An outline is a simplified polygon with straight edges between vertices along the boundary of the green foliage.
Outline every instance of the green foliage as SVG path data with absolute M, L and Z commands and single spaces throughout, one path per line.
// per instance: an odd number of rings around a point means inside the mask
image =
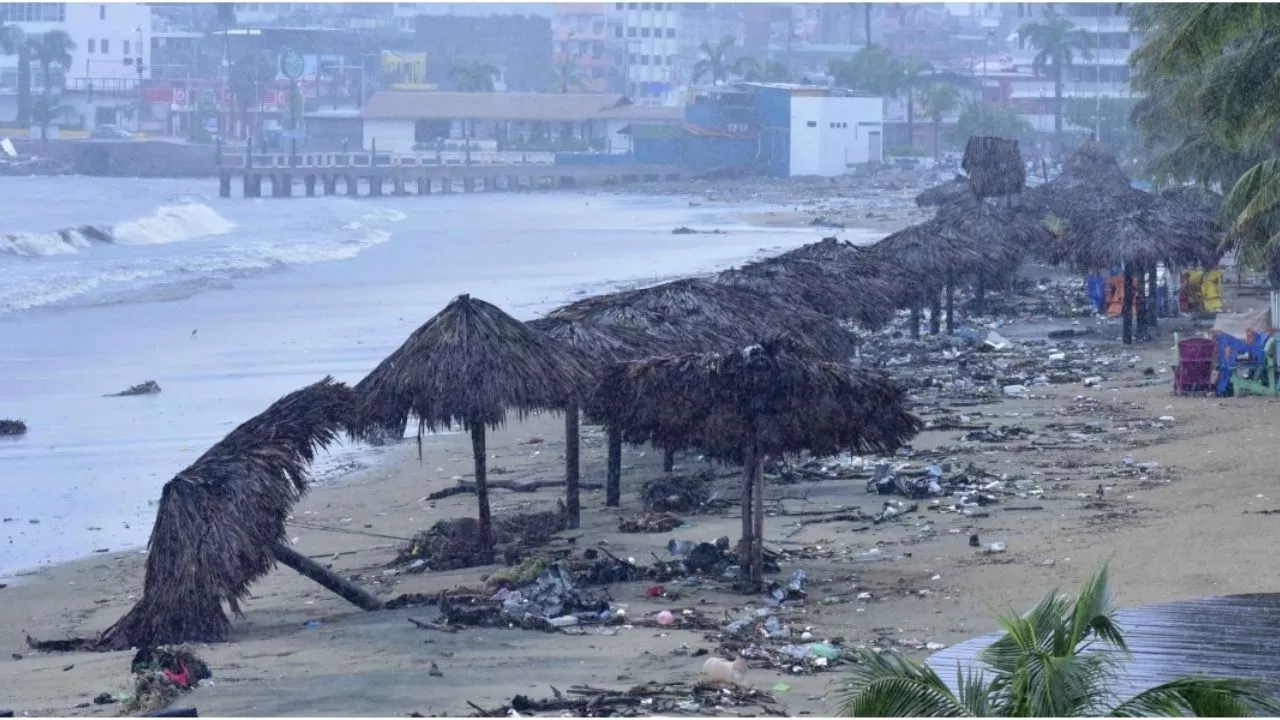
M 1230 190 L 1223 205 L 1223 218 L 1230 229 L 1223 244 L 1241 252 L 1241 259 L 1254 266 L 1270 265 L 1280 249 L 1280 153 L 1275 142 L 1275 128 L 1280 125 L 1280 6 L 1268 4 L 1218 3 L 1140 5 L 1132 14 L 1133 23 L 1148 34 L 1145 41 L 1133 54 L 1133 87 L 1146 95 L 1131 115 L 1141 138 L 1144 174 L 1159 182 L 1197 182 Z
M 566 58 L 557 63 L 553 69 L 553 86 L 563 94 L 575 91 L 581 90 L 583 76 L 576 62 L 576 57 L 572 58 Z
M 1084 32 L 1076 28 L 1070 20 L 1059 14 L 1047 5 L 1042 22 L 1023 25 L 1018 32 L 1037 52 L 1033 59 L 1032 68 L 1036 75 L 1051 77 L 1054 83 L 1055 111 L 1055 143 L 1061 149 L 1064 109 L 1062 88 L 1066 69 L 1073 67 L 1077 57 L 1084 60 L 1093 59 L 1088 47 L 1088 38 Z
M 1129 717 L 1241 717 L 1277 714 L 1280 708 L 1266 693 L 1263 684 L 1244 680 L 1197 677 L 1181 678 L 1156 686 L 1118 703 L 1108 688 L 1119 676 L 1128 652 L 1122 632 L 1115 623 L 1107 567 L 1102 567 L 1073 599 L 1052 591 L 1028 614 L 1003 614 L 998 620 L 1006 633 L 978 656 L 983 669 L 956 670 L 956 691 L 952 691 L 932 668 L 890 652 L 861 651 L 851 678 L 840 699 L 839 714 L 846 717 L 1071 717 L 1094 716 Z
M 1130 119 L 1138 101 L 1133 98 L 1071 98 L 1064 101 L 1064 116 L 1067 122 L 1079 128 L 1083 128 L 1092 133 L 1096 126 L 1101 130 L 1100 141 L 1119 158 L 1123 160 L 1132 157 L 1136 154 L 1139 143 L 1138 135 L 1134 129 Z
M 834 78 L 836 85 L 857 91 L 888 98 L 896 97 L 906 88 L 905 79 L 906 69 L 903 63 L 894 58 L 886 49 L 875 43 L 861 49 L 848 59 L 834 59 L 829 64 L 829 72 Z
M 475 60 L 468 63 L 453 66 L 450 71 L 450 76 L 459 92 L 495 92 L 495 80 L 501 73 L 497 67 L 489 63 L 479 60 Z
M 791 82 L 792 76 L 788 67 L 783 63 L 767 59 L 762 65 L 757 59 L 750 57 L 741 57 L 735 65 L 734 70 L 745 82 L 777 82 L 782 83 Z
M 259 105 L 262 91 L 274 85 L 277 74 L 276 60 L 267 52 L 253 52 L 245 55 L 231 65 L 229 82 L 230 88 L 242 110 Z
M 1014 138 L 1024 142 L 1030 138 L 1034 128 L 1012 108 L 985 103 L 975 100 L 967 100 L 952 131 L 952 141 L 963 146 L 970 136 L 979 135 Z
M 705 79 L 709 79 L 713 85 L 719 85 L 727 78 L 729 69 L 727 55 L 729 51 L 736 43 L 734 37 L 726 35 L 716 42 L 704 41 L 699 48 L 699 58 L 695 64 L 693 72 L 693 79 L 695 83 L 700 82 Z

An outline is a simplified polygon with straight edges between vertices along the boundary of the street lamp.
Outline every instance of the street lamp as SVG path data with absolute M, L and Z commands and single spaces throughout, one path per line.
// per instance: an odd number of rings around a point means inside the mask
M 137 129 L 140 134 L 142 130 L 143 116 L 145 105 L 145 97 L 143 87 L 143 58 L 144 54 L 143 45 L 143 32 L 140 26 L 133 29 L 137 36 L 137 54 L 134 61 L 137 78 L 138 106 L 137 115 Z

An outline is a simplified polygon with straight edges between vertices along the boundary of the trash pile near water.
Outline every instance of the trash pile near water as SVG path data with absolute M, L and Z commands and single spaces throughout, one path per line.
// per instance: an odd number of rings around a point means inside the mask
M 665 683 L 651 682 L 624 690 L 599 689 L 588 686 L 573 686 L 563 693 L 552 686 L 552 698 L 534 700 L 524 695 L 518 695 L 500 708 L 486 709 L 473 705 L 474 717 L 513 717 L 549 714 L 557 716 L 596 717 L 655 715 L 664 716 L 684 715 L 701 716 L 721 714 L 742 714 L 742 709 L 753 708 L 766 715 L 781 716 L 787 715 L 769 692 L 730 683 Z

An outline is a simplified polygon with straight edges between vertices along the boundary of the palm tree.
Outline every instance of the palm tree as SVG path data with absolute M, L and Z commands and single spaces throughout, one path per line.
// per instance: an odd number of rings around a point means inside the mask
M 727 34 L 714 44 L 708 41 L 702 43 L 699 48 L 700 58 L 695 65 L 693 77 L 695 83 L 709 76 L 713 85 L 718 85 L 727 78 L 729 66 L 727 59 L 727 53 L 736 43 L 735 37 Z
M 1008 107 L 986 103 L 971 98 L 965 102 L 952 131 L 954 142 L 963 145 L 969 137 L 985 135 L 1022 139 L 1033 133 L 1034 129 L 1016 110 Z
M 76 49 L 76 44 L 65 31 L 53 30 L 27 39 L 25 44 L 30 58 L 36 62 L 40 68 L 42 84 L 42 106 L 46 111 L 41 127 L 41 139 L 47 140 L 47 125 L 53 113 L 48 111 L 54 108 L 56 104 L 51 98 L 54 72 L 55 68 L 64 74 L 72 62 L 70 52 Z
M 580 91 L 582 83 L 582 73 L 577 65 L 576 57 L 566 57 L 557 63 L 553 71 L 553 80 L 556 86 L 560 88 L 561 94 L 568 94 L 571 88 Z
M 489 63 L 480 60 L 476 60 L 469 63 L 453 66 L 450 71 L 450 76 L 459 92 L 495 92 L 495 80 L 501 73 L 497 67 Z
M 922 96 L 922 112 L 932 119 L 933 125 L 934 147 L 934 160 L 938 160 L 940 156 L 939 147 L 941 124 L 944 115 L 953 111 L 959 107 L 960 93 L 958 89 L 951 85 L 940 83 L 934 83 L 925 90 Z
M 979 654 L 982 670 L 957 671 L 957 692 L 953 692 L 932 668 L 890 652 L 861 651 L 852 680 L 842 698 L 840 714 L 847 717 L 1069 717 L 1092 716 L 1127 717 L 1206 717 L 1276 715 L 1280 706 L 1267 695 L 1261 682 L 1203 677 L 1183 677 L 1145 690 L 1116 704 L 1108 688 L 1120 675 L 1128 649 L 1122 633 L 1115 623 L 1106 566 L 1087 581 L 1077 598 L 1069 598 L 1052 591 L 1026 615 L 998 618 L 1006 634 Z
M 0 29 L 0 55 L 18 55 L 17 94 L 17 107 L 15 123 L 23 128 L 30 125 L 31 104 L 30 91 L 30 57 L 24 34 L 20 27 L 13 25 L 2 25 Z
M 928 75 L 933 73 L 934 69 L 931 63 L 910 55 L 900 64 L 900 76 L 898 82 L 898 91 L 906 93 L 907 113 L 906 117 L 908 138 L 907 147 L 914 147 L 914 105 L 917 92 L 929 78 Z
M 1062 149 L 1063 85 L 1066 68 L 1073 67 L 1076 56 L 1087 61 L 1092 58 L 1088 45 L 1089 40 L 1086 33 L 1076 28 L 1070 20 L 1054 11 L 1051 6 L 1046 6 L 1042 21 L 1038 23 L 1029 23 L 1021 27 L 1018 32 L 1021 38 L 1038 51 L 1033 60 L 1032 67 L 1036 76 L 1051 76 L 1054 83 L 1055 111 L 1055 144 L 1058 149 Z
M 791 82 L 791 72 L 785 64 L 772 60 L 765 60 L 763 64 L 756 59 L 745 55 L 735 63 L 734 70 L 745 82 Z
M 870 46 L 872 43 L 872 17 L 873 3 L 863 3 L 864 13 L 864 19 L 865 41 L 866 46 Z

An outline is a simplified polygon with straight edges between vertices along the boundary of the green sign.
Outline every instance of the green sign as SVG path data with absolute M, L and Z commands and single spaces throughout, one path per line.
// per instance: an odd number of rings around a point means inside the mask
M 303 75 L 305 68 L 304 58 L 298 53 L 291 49 L 286 49 L 281 54 L 279 62 L 279 68 L 281 73 L 290 80 L 295 80 L 299 78 Z

